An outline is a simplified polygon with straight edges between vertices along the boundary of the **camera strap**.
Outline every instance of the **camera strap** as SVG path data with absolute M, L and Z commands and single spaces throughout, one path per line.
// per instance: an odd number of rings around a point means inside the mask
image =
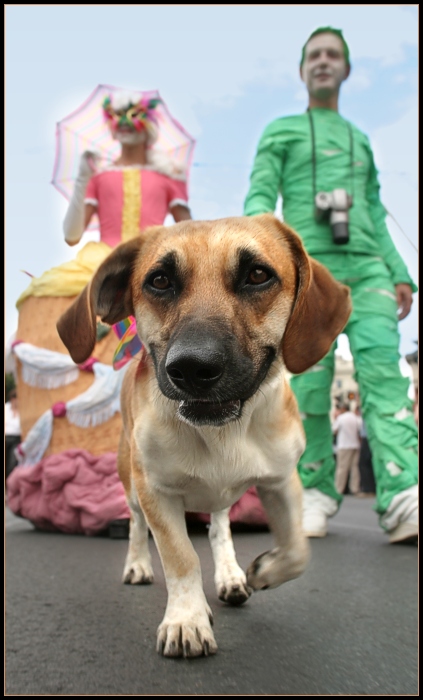
M 314 201 L 317 193 L 316 178 L 317 165 L 316 152 L 316 145 L 314 123 L 311 111 L 308 107 L 307 111 L 309 119 L 310 127 L 312 150 L 312 170 L 313 192 L 313 201 Z M 349 134 L 350 150 L 350 169 L 351 191 L 351 196 L 354 197 L 354 184 L 353 161 L 354 157 L 353 150 L 353 136 L 351 124 L 346 121 Z

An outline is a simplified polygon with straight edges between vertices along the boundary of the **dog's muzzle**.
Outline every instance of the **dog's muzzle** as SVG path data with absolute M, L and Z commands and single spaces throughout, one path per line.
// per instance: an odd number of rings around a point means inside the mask
M 160 390 L 168 398 L 178 402 L 177 414 L 180 419 L 195 426 L 207 425 L 214 426 L 221 426 L 240 417 L 244 404 L 257 390 L 264 379 L 275 356 L 275 351 L 271 348 L 263 348 L 262 360 L 255 365 L 251 357 L 247 355 L 231 329 L 217 319 L 209 322 L 192 321 L 177 329 L 169 341 L 164 355 L 160 358 L 155 346 L 151 345 L 151 352 L 155 365 Z
M 203 425 L 220 426 L 241 416 L 243 401 L 242 390 L 253 373 L 251 361 L 243 355 L 233 334 L 230 330 L 217 321 L 211 322 L 188 321 L 176 331 L 169 341 L 164 357 L 158 358 L 154 346 L 152 350 L 160 389 L 168 398 L 178 402 L 177 415 L 179 419 L 192 425 L 199 426 Z
M 202 343 L 194 342 L 187 343 L 178 341 L 172 345 L 167 355 L 165 366 L 167 375 L 173 385 L 184 395 L 190 397 L 179 401 L 178 414 L 180 419 L 191 424 L 200 425 L 222 425 L 238 417 L 241 411 L 241 400 L 225 400 L 222 394 L 222 388 L 218 389 L 219 382 L 223 378 L 228 359 L 220 341 L 214 337 L 209 336 L 201 339 Z

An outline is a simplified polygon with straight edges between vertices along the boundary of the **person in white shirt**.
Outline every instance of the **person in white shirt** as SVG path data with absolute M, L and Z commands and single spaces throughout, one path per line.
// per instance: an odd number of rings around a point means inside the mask
M 335 487 L 341 495 L 348 484 L 351 494 L 356 495 L 360 492 L 360 480 L 359 461 L 361 441 L 360 435 L 360 431 L 362 427 L 362 419 L 351 411 L 348 404 L 343 404 L 340 408 L 340 412 L 332 424 L 332 431 L 336 436 L 336 462 Z
M 14 451 L 15 449 L 21 441 L 21 429 L 17 395 L 15 390 L 11 390 L 8 397 L 9 399 L 5 405 L 5 439 L 6 465 L 5 477 L 7 478 L 17 464 L 17 460 Z

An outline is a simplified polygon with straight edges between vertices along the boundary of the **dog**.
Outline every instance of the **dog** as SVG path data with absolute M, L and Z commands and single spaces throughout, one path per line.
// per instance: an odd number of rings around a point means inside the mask
M 96 317 L 111 325 L 131 315 L 136 317 L 137 331 L 146 351 L 144 361 L 132 361 L 124 376 L 121 398 L 123 426 L 118 453 L 118 468 L 131 512 L 129 545 L 122 581 L 131 584 L 148 584 L 154 580 L 148 545 L 148 527 L 154 536 L 165 574 L 168 600 L 164 618 L 157 631 L 157 651 L 167 657 L 193 657 L 216 653 L 217 647 L 212 628 L 212 614 L 203 591 L 199 559 L 187 534 L 185 511 L 211 513 L 209 536 L 215 568 L 215 583 L 218 597 L 229 604 L 240 605 L 255 591 L 276 587 L 302 574 L 308 561 L 308 541 L 302 530 L 302 489 L 296 467 L 305 446 L 305 436 L 295 397 L 289 385 L 286 371 L 297 374 L 309 369 L 326 354 L 337 335 L 343 330 L 351 311 L 349 288 L 336 281 L 325 267 L 308 256 L 298 235 L 273 214 L 208 221 L 183 221 L 169 227 L 153 227 L 117 247 L 99 267 L 92 280 L 57 323 L 58 332 L 76 364 L 88 359 L 96 343 Z M 255 558 L 245 574 L 237 563 L 230 531 L 229 508 L 252 486 L 256 487 L 275 540 L 275 548 Z

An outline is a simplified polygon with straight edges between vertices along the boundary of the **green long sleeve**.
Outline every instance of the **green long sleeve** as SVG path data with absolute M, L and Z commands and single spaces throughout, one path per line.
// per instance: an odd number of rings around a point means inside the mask
M 263 213 L 274 212 L 282 180 L 282 176 L 285 148 L 284 140 L 273 122 L 265 130 L 260 140 L 255 158 L 250 180 L 250 188 L 244 206 L 244 215 L 250 216 Z

